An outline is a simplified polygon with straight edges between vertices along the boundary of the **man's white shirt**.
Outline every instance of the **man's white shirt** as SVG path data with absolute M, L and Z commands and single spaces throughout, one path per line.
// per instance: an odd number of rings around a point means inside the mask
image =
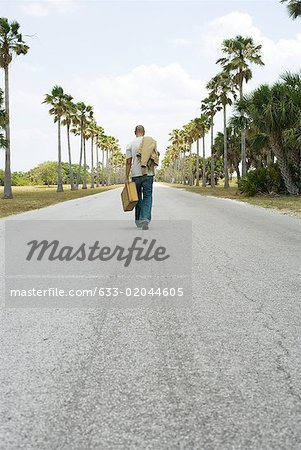
M 139 160 L 140 159 L 136 156 L 142 142 L 143 137 L 141 135 L 140 137 L 136 137 L 132 142 L 127 145 L 126 152 L 126 158 L 132 158 L 132 177 L 142 176 L 141 165 Z M 148 176 L 150 176 L 155 175 L 153 171 L 149 170 L 148 172 Z

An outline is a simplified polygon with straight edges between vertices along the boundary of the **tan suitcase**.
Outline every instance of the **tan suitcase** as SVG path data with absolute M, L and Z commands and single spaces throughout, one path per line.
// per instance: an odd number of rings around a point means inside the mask
M 138 202 L 138 195 L 136 186 L 135 182 L 130 182 L 125 184 L 125 186 L 122 191 L 121 195 L 123 207 L 124 212 L 125 211 L 132 211 Z

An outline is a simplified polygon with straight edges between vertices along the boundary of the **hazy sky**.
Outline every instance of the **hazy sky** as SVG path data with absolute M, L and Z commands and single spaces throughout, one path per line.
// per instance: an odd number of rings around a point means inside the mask
M 284 70 L 299 70 L 301 63 L 301 21 L 291 21 L 287 14 L 286 7 L 277 0 L 249 0 L 141 1 L 63 0 L 24 1 L 0 0 L 0 16 L 19 21 L 21 29 L 30 48 L 28 55 L 18 57 L 11 66 L 12 170 L 26 170 L 45 160 L 55 160 L 57 156 L 56 129 L 48 112 L 47 106 L 41 104 L 45 93 L 50 91 L 54 84 L 59 84 L 78 101 L 83 101 L 94 106 L 97 122 L 104 127 L 106 132 L 118 138 L 123 149 L 132 138 L 134 126 L 138 123 L 144 124 L 148 133 L 156 138 L 162 154 L 166 147 L 169 133 L 173 128 L 180 127 L 199 114 L 200 101 L 206 96 L 205 84 L 219 70 L 215 63 L 220 54 L 219 48 L 223 39 L 233 37 L 238 34 L 250 35 L 263 46 L 264 68 L 254 68 L 254 77 L 248 86 L 248 91 L 263 82 L 273 82 Z M 79 143 L 77 139 L 72 138 L 74 161 L 78 159 Z M 67 153 L 64 146 L 63 160 L 67 160 Z M 3 151 L 0 165 L 4 166 Z M 0 81 L 3 89 L 3 72 Z M 217 129 L 221 122 L 218 118 Z

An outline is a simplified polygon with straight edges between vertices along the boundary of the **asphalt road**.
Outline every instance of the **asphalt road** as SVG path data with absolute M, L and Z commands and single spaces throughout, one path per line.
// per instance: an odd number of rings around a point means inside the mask
M 145 308 L 96 310 L 60 309 L 2 309 L 0 382 L 1 424 L 0 448 L 4 450 L 87 449 L 301 449 L 301 312 L 300 279 L 301 220 L 228 200 L 210 198 L 162 186 L 155 186 L 154 219 L 191 219 L 193 223 L 193 299 L 187 307 L 154 310 Z M 120 212 L 120 189 L 60 204 L 20 215 L 16 219 L 123 219 L 129 216 Z M 2 254 L 4 219 L 0 224 Z M 1 274 L 5 264 L 1 258 Z

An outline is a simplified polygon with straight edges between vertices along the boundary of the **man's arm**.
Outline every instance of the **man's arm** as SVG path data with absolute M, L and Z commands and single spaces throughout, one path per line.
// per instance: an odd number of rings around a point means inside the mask
M 126 161 L 126 168 L 125 179 L 125 183 L 129 182 L 129 178 L 132 164 L 132 158 L 127 158 Z
M 125 183 L 127 183 L 129 182 L 129 178 L 132 164 L 132 153 L 131 144 L 128 144 L 127 148 L 126 149 L 126 160 L 125 177 Z

